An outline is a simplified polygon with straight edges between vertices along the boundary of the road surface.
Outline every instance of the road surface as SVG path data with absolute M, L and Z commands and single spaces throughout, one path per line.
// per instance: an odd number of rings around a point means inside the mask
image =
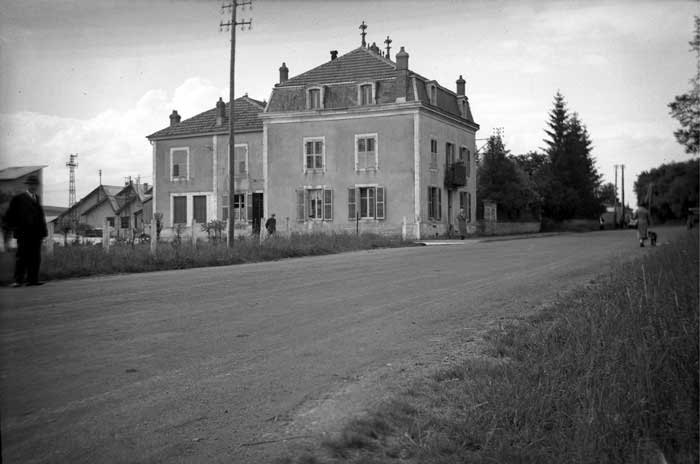
M 449 356 L 455 340 L 475 335 L 494 320 L 528 314 L 560 293 L 586 283 L 613 262 L 650 252 L 637 246 L 634 231 L 623 230 L 488 242 L 467 241 L 460 245 L 377 250 L 255 264 L 55 281 L 40 287 L 0 288 L 0 358 L 2 453 L 4 463 L 239 462 L 268 462 L 309 429 L 316 434 L 338 423 L 344 414 L 357 411 L 396 377 Z M 682 230 L 662 230 L 661 243 Z

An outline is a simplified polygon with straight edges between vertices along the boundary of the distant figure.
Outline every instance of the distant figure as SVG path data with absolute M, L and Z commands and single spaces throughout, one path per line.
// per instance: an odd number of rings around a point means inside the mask
M 644 243 L 647 238 L 648 227 L 650 224 L 650 214 L 647 208 L 645 203 L 641 203 L 638 207 L 633 216 L 637 219 L 637 234 L 640 246 L 640 247 L 644 247 Z
M 274 234 L 276 231 L 276 221 L 275 214 L 272 214 L 270 218 L 266 221 L 265 226 L 270 236 Z
M 600 216 L 599 221 L 599 228 L 600 230 L 604 230 L 605 226 L 605 221 L 603 217 L 604 216 Z
M 464 209 L 460 209 L 459 215 L 457 216 L 458 226 L 459 231 L 461 239 L 464 240 L 467 234 L 467 217 L 464 211 Z
M 27 190 L 14 196 L 11 200 L 5 219 L 17 242 L 13 287 L 20 287 L 25 281 L 25 274 L 27 285 L 41 285 L 38 279 L 41 257 L 41 246 L 43 238 L 48 235 L 44 212 L 37 191 L 39 180 L 35 175 L 30 175 L 25 182 Z

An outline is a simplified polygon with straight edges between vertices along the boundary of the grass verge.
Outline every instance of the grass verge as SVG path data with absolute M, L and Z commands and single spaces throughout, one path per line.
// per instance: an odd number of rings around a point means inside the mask
M 358 235 L 346 233 L 331 234 L 293 234 L 289 237 L 275 237 L 262 242 L 249 238 L 237 238 L 232 248 L 228 248 L 225 243 L 197 242 L 199 243 L 183 242 L 177 245 L 167 242 L 160 243 L 155 255 L 150 253 L 150 244 L 130 245 L 120 244 L 111 246 L 107 253 L 100 245 L 75 245 L 63 247 L 55 246 L 53 255 L 42 257 L 40 279 L 49 280 L 107 274 L 147 272 L 151 271 L 248 263 L 295 257 L 330 254 L 342 252 L 380 248 L 412 246 L 412 242 L 402 240 L 398 237 L 391 237 L 367 233 Z M 7 284 L 13 282 L 14 252 L 0 253 L 0 283 Z
M 623 264 L 598 279 L 592 287 L 575 292 L 535 316 L 513 322 L 486 335 L 487 349 L 482 358 L 469 359 L 422 379 L 367 416 L 352 420 L 337 437 L 325 441 L 319 450 L 279 462 L 291 464 L 348 463 L 575 463 L 658 463 L 661 452 L 668 463 L 698 463 L 698 307 L 698 234 L 688 234 L 681 241 L 656 249 L 635 262 Z

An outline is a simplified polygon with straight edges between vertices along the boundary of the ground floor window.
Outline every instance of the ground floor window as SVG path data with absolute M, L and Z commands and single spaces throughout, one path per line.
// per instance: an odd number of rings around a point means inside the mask
M 115 227 L 115 218 L 113 217 L 107 217 L 107 222 L 110 227 Z
M 332 189 L 322 188 L 301 188 L 297 190 L 297 221 L 314 220 L 318 220 L 333 221 L 333 193 Z
M 468 221 L 471 221 L 471 192 L 460 192 L 459 195 L 460 209 L 464 210 L 466 216 Z
M 377 219 L 381 220 L 385 219 L 385 191 L 384 187 L 378 186 L 357 186 L 348 188 L 348 219 L 353 220 L 358 219 Z
M 203 224 L 207 222 L 207 207 L 206 209 L 207 197 L 204 195 L 194 195 L 193 198 L 193 220 L 199 224 Z
M 438 221 L 441 220 L 441 189 L 437 187 L 428 187 L 428 217 L 430 220 L 434 220 Z
M 173 199 L 173 224 L 187 224 L 187 196 L 174 196 Z
M 123 229 L 128 229 L 130 226 L 130 217 L 128 216 L 122 216 L 124 217 L 120 217 L 120 227 Z

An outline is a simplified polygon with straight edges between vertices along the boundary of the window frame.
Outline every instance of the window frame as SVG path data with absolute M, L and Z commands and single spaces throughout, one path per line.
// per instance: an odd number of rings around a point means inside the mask
M 385 221 L 387 217 L 386 187 L 378 184 L 356 184 L 348 188 L 348 221 L 355 221 L 359 219 L 361 221 Z M 368 214 L 372 209 L 373 215 L 363 216 L 361 212 L 359 218 L 357 213 L 362 211 L 362 190 L 367 188 L 367 194 L 366 201 L 370 201 L 370 188 L 373 192 L 373 205 L 367 205 Z
M 439 143 L 437 137 L 430 137 L 430 152 L 429 169 L 432 171 L 437 171 L 438 167 L 439 151 Z M 433 152 L 433 141 L 435 150 Z
M 471 171 L 471 150 L 465 145 L 460 145 L 459 154 L 459 161 L 462 161 L 466 166 L 467 177 L 470 177 Z M 463 149 L 466 153 L 466 159 L 464 158 L 463 153 Z
M 207 195 L 203 195 L 192 195 L 192 223 L 196 222 L 198 224 L 207 224 L 207 206 L 208 200 Z M 204 214 L 204 221 L 198 220 L 201 219 L 201 213 L 199 218 L 195 217 L 202 211 L 198 211 L 195 200 L 203 200 Z
M 173 182 L 190 181 L 190 147 L 171 147 L 169 153 L 169 164 L 170 168 L 169 175 L 170 181 Z M 173 174 L 174 168 L 173 160 L 173 156 L 175 151 L 186 151 L 186 173 L 183 177 L 179 172 L 177 177 Z
M 358 84 L 357 89 L 358 93 L 358 97 L 357 101 L 359 106 L 367 106 L 376 104 L 376 82 L 370 81 L 366 81 Z M 370 101 L 366 102 L 363 102 L 363 88 L 370 87 Z
M 427 212 L 428 220 L 437 222 L 441 221 L 442 206 L 441 199 L 441 194 L 442 190 L 440 187 L 429 185 L 427 198 L 428 204 Z
M 438 98 L 437 95 L 438 89 L 437 84 L 435 81 L 431 81 L 429 82 L 428 82 L 426 87 L 429 104 L 434 105 L 432 106 L 437 106 L 437 102 Z
M 307 110 L 320 110 L 324 109 L 325 89 L 323 86 L 311 86 L 306 89 L 306 106 Z M 318 91 L 319 103 L 317 107 L 312 106 L 313 99 L 312 98 L 312 92 Z
M 375 171 L 379 170 L 379 161 L 378 138 L 378 133 L 369 133 L 365 134 L 356 134 L 354 138 L 354 150 L 355 172 L 364 172 Z M 373 139 L 374 147 L 374 167 L 366 167 L 362 168 L 360 167 L 359 142 L 360 139 Z M 367 153 L 366 149 L 363 153 Z
M 302 149 L 303 169 L 303 173 L 322 173 L 326 171 L 326 147 L 325 136 L 316 136 L 314 137 L 303 137 Z M 312 142 L 317 142 L 322 141 L 322 149 L 321 158 L 322 166 L 319 168 L 315 167 L 315 162 L 318 155 L 314 153 L 312 156 L 314 156 L 314 168 L 309 168 L 307 164 L 308 161 L 307 158 L 309 156 L 306 151 L 307 143 Z
M 234 146 L 234 164 L 240 164 L 236 163 L 235 152 L 236 148 L 245 148 L 244 160 L 243 161 L 245 165 L 245 172 L 241 173 L 240 169 L 236 169 L 239 167 L 235 165 L 234 174 L 234 178 L 247 177 L 249 172 L 249 152 L 248 143 L 236 143 Z M 230 155 L 230 146 L 228 146 L 229 157 Z
M 171 222 L 173 227 L 177 225 L 188 225 L 188 213 L 187 215 L 188 207 L 188 195 L 171 195 Z M 184 199 L 184 222 L 176 221 L 176 200 L 181 198 Z
M 297 222 L 333 222 L 334 196 L 333 191 L 331 187 L 324 185 L 304 185 L 296 189 L 296 198 Z M 313 218 L 309 213 L 311 209 L 311 192 L 319 192 L 320 199 L 315 200 L 319 202 Z M 315 216 L 320 208 L 320 217 Z

